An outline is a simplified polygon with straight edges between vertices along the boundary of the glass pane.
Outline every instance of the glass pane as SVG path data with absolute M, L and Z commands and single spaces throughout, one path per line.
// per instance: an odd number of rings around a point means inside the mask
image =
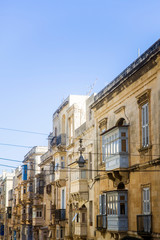
M 118 214 L 117 205 L 117 201 L 115 204 L 115 214 L 117 215 Z
M 125 200 L 125 196 L 123 195 L 121 195 L 120 198 L 120 200 L 123 200 L 121 201 Z
M 146 124 L 148 124 L 148 103 L 146 106 Z
M 121 215 L 125 215 L 125 203 L 120 203 L 120 213 Z
M 126 152 L 126 141 L 127 140 L 123 139 L 121 141 L 122 148 L 122 152 Z
M 124 132 L 122 132 L 121 135 L 122 137 L 126 137 L 126 133 Z

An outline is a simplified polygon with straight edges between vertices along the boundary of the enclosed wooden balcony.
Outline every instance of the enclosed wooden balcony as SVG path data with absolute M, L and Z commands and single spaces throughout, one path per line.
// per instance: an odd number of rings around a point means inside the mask
M 88 187 L 87 180 L 85 179 L 79 179 L 81 180 L 77 180 L 73 182 L 71 182 L 71 193 L 84 192 L 88 192 Z
M 43 226 L 44 222 L 44 220 L 41 216 L 41 218 L 35 217 L 37 218 L 33 218 L 32 221 L 32 225 L 35 226 Z

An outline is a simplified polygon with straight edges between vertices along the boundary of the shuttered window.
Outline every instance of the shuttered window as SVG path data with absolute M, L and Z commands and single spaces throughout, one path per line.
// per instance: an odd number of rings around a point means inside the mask
M 150 188 L 148 187 L 144 188 L 143 189 L 143 214 L 150 214 Z
M 100 215 L 106 215 L 106 194 L 102 194 L 104 195 L 100 195 L 99 198 L 99 207 Z
M 148 103 L 147 103 L 143 105 L 142 108 L 142 146 L 145 147 L 149 145 L 149 120 L 148 107 Z

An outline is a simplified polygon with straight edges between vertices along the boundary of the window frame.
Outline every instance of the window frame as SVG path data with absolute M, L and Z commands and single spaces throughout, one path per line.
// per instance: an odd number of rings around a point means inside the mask
M 143 186 L 142 191 L 142 211 L 144 215 L 150 215 L 151 213 L 151 208 L 150 193 L 150 187 L 148 186 Z M 148 191 L 148 195 L 147 193 Z M 145 198 L 146 196 L 146 200 Z
M 141 107 L 141 137 L 142 139 L 141 144 L 143 148 L 144 146 L 144 148 L 149 146 L 149 141 L 150 137 L 149 132 L 149 104 L 148 102 L 144 104 Z

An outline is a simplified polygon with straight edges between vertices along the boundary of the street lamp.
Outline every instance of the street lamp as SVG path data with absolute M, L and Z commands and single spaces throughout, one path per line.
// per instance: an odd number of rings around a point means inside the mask
M 82 145 L 82 139 L 79 140 L 80 146 L 78 150 L 80 152 L 80 156 L 78 162 L 77 160 L 78 165 L 80 168 L 84 167 L 85 162 L 86 164 L 86 159 L 85 161 L 82 155 L 82 154 L 85 149 Z

